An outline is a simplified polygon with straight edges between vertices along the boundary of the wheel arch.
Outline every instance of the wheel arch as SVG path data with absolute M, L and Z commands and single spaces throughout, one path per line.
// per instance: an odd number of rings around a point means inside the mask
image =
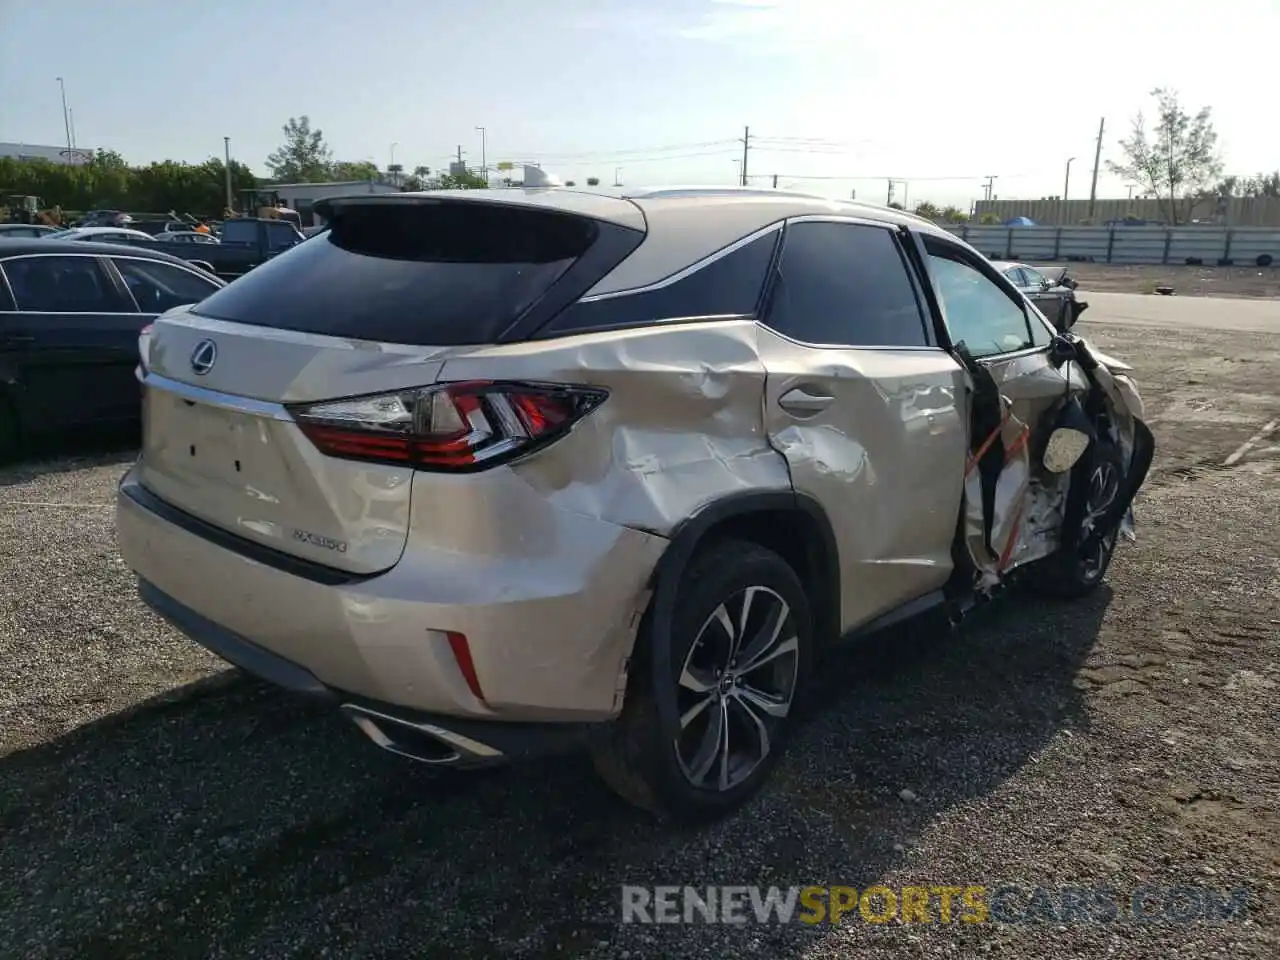
M 658 624 L 669 623 L 684 571 L 698 551 L 710 543 L 729 538 L 748 540 L 775 551 L 792 566 L 804 585 L 812 607 L 815 635 L 823 642 L 837 638 L 840 632 L 840 569 L 836 536 L 826 511 L 814 497 L 792 491 L 753 491 L 726 496 L 705 505 L 676 528 L 669 544 L 655 568 L 650 585 L 654 593 L 650 613 Z

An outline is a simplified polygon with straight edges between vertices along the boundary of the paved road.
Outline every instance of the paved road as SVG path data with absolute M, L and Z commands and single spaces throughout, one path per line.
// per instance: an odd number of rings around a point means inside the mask
M 1280 332 L 1280 301 L 1195 297 L 1165 297 L 1153 295 L 1108 293 L 1081 290 L 1081 297 L 1091 305 L 1080 322 L 1085 323 L 1108 322 L 1143 325 L 1189 327 L 1225 331 L 1254 332 Z

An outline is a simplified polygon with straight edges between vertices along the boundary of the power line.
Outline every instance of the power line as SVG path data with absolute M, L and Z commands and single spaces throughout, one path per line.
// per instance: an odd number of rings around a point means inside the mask
M 878 176 L 861 174 L 851 175 L 810 175 L 779 173 L 779 177 L 796 180 L 833 180 L 846 181 L 869 180 L 894 180 L 898 182 L 939 182 L 969 180 L 983 181 L 986 177 L 973 175 L 937 176 L 903 177 L 897 176 L 891 177 L 883 175 Z M 752 176 L 757 177 L 773 176 L 773 174 L 760 174 Z
M 736 144 L 738 139 L 722 139 L 718 140 L 672 144 L 663 146 L 636 148 L 623 150 L 603 151 L 561 152 L 532 150 L 524 150 L 510 151 L 515 155 L 544 157 L 555 161 L 576 160 L 603 162 L 608 159 L 638 155 L 662 154 L 678 151 Z

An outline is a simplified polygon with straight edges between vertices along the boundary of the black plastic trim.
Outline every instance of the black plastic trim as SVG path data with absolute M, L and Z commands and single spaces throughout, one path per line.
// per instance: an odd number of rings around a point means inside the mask
M 826 603 L 821 622 L 814 623 L 820 637 L 835 637 L 840 631 L 839 595 L 840 587 L 839 557 L 835 534 L 828 516 L 817 500 L 805 494 L 789 491 L 756 491 L 731 495 L 708 504 L 681 523 L 676 529 L 653 574 L 652 585 L 655 589 L 654 610 L 660 622 L 668 622 L 674 610 L 675 594 L 681 582 L 683 571 L 708 532 L 724 521 L 754 513 L 777 511 L 794 511 L 806 514 L 815 522 L 819 534 L 817 542 L 807 544 L 813 565 L 823 578 L 821 586 Z
M 522 342 L 532 338 L 563 311 L 575 303 L 633 252 L 644 240 L 646 232 L 604 221 L 595 221 L 597 236 L 591 245 L 546 292 L 496 338 L 497 343 Z
M 355 574 L 296 557 L 235 535 L 171 505 L 150 492 L 137 481 L 126 477 L 120 484 L 120 492 L 140 507 L 187 532 L 248 559 L 288 574 L 327 586 L 335 586 L 365 582 L 386 571 L 369 574 Z
M 579 300 L 569 305 L 533 335 L 538 339 L 563 337 L 588 332 L 649 327 L 694 318 L 737 318 L 755 316 L 765 282 L 773 265 L 780 229 L 768 227 L 768 233 L 740 238 L 719 251 L 697 268 L 668 283 L 598 299 Z
M 907 236 L 903 246 L 905 254 L 923 294 L 927 313 L 932 327 L 932 340 L 934 345 L 939 346 L 949 352 L 953 352 L 953 347 L 946 324 L 943 310 L 927 266 L 928 260 L 923 237 L 918 230 L 903 228 Z
M 149 582 L 140 578 L 138 589 L 140 598 L 157 613 L 188 637 L 226 661 L 253 675 L 296 693 L 328 700 L 335 699 L 334 694 L 312 674 L 304 668 L 261 647 L 210 620 L 166 594 Z
M 154 610 L 194 641 L 229 663 L 254 676 L 295 693 L 333 705 L 351 704 L 411 723 L 426 723 L 477 741 L 501 752 L 498 762 L 571 751 L 584 747 L 591 732 L 607 721 L 534 722 L 467 719 L 412 709 L 349 693 L 326 685 L 307 669 L 256 644 L 194 611 L 145 580 L 139 580 L 139 596 Z M 447 765 L 454 767 L 473 765 L 465 758 Z M 475 765 L 494 762 L 485 757 Z

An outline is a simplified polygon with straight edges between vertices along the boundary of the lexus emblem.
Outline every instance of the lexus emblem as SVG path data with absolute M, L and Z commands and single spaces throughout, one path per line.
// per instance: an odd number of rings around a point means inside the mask
M 190 362 L 191 367 L 195 374 L 202 376 L 208 373 L 215 365 L 217 358 L 217 346 L 212 340 L 206 339 L 198 343 L 191 355 Z

